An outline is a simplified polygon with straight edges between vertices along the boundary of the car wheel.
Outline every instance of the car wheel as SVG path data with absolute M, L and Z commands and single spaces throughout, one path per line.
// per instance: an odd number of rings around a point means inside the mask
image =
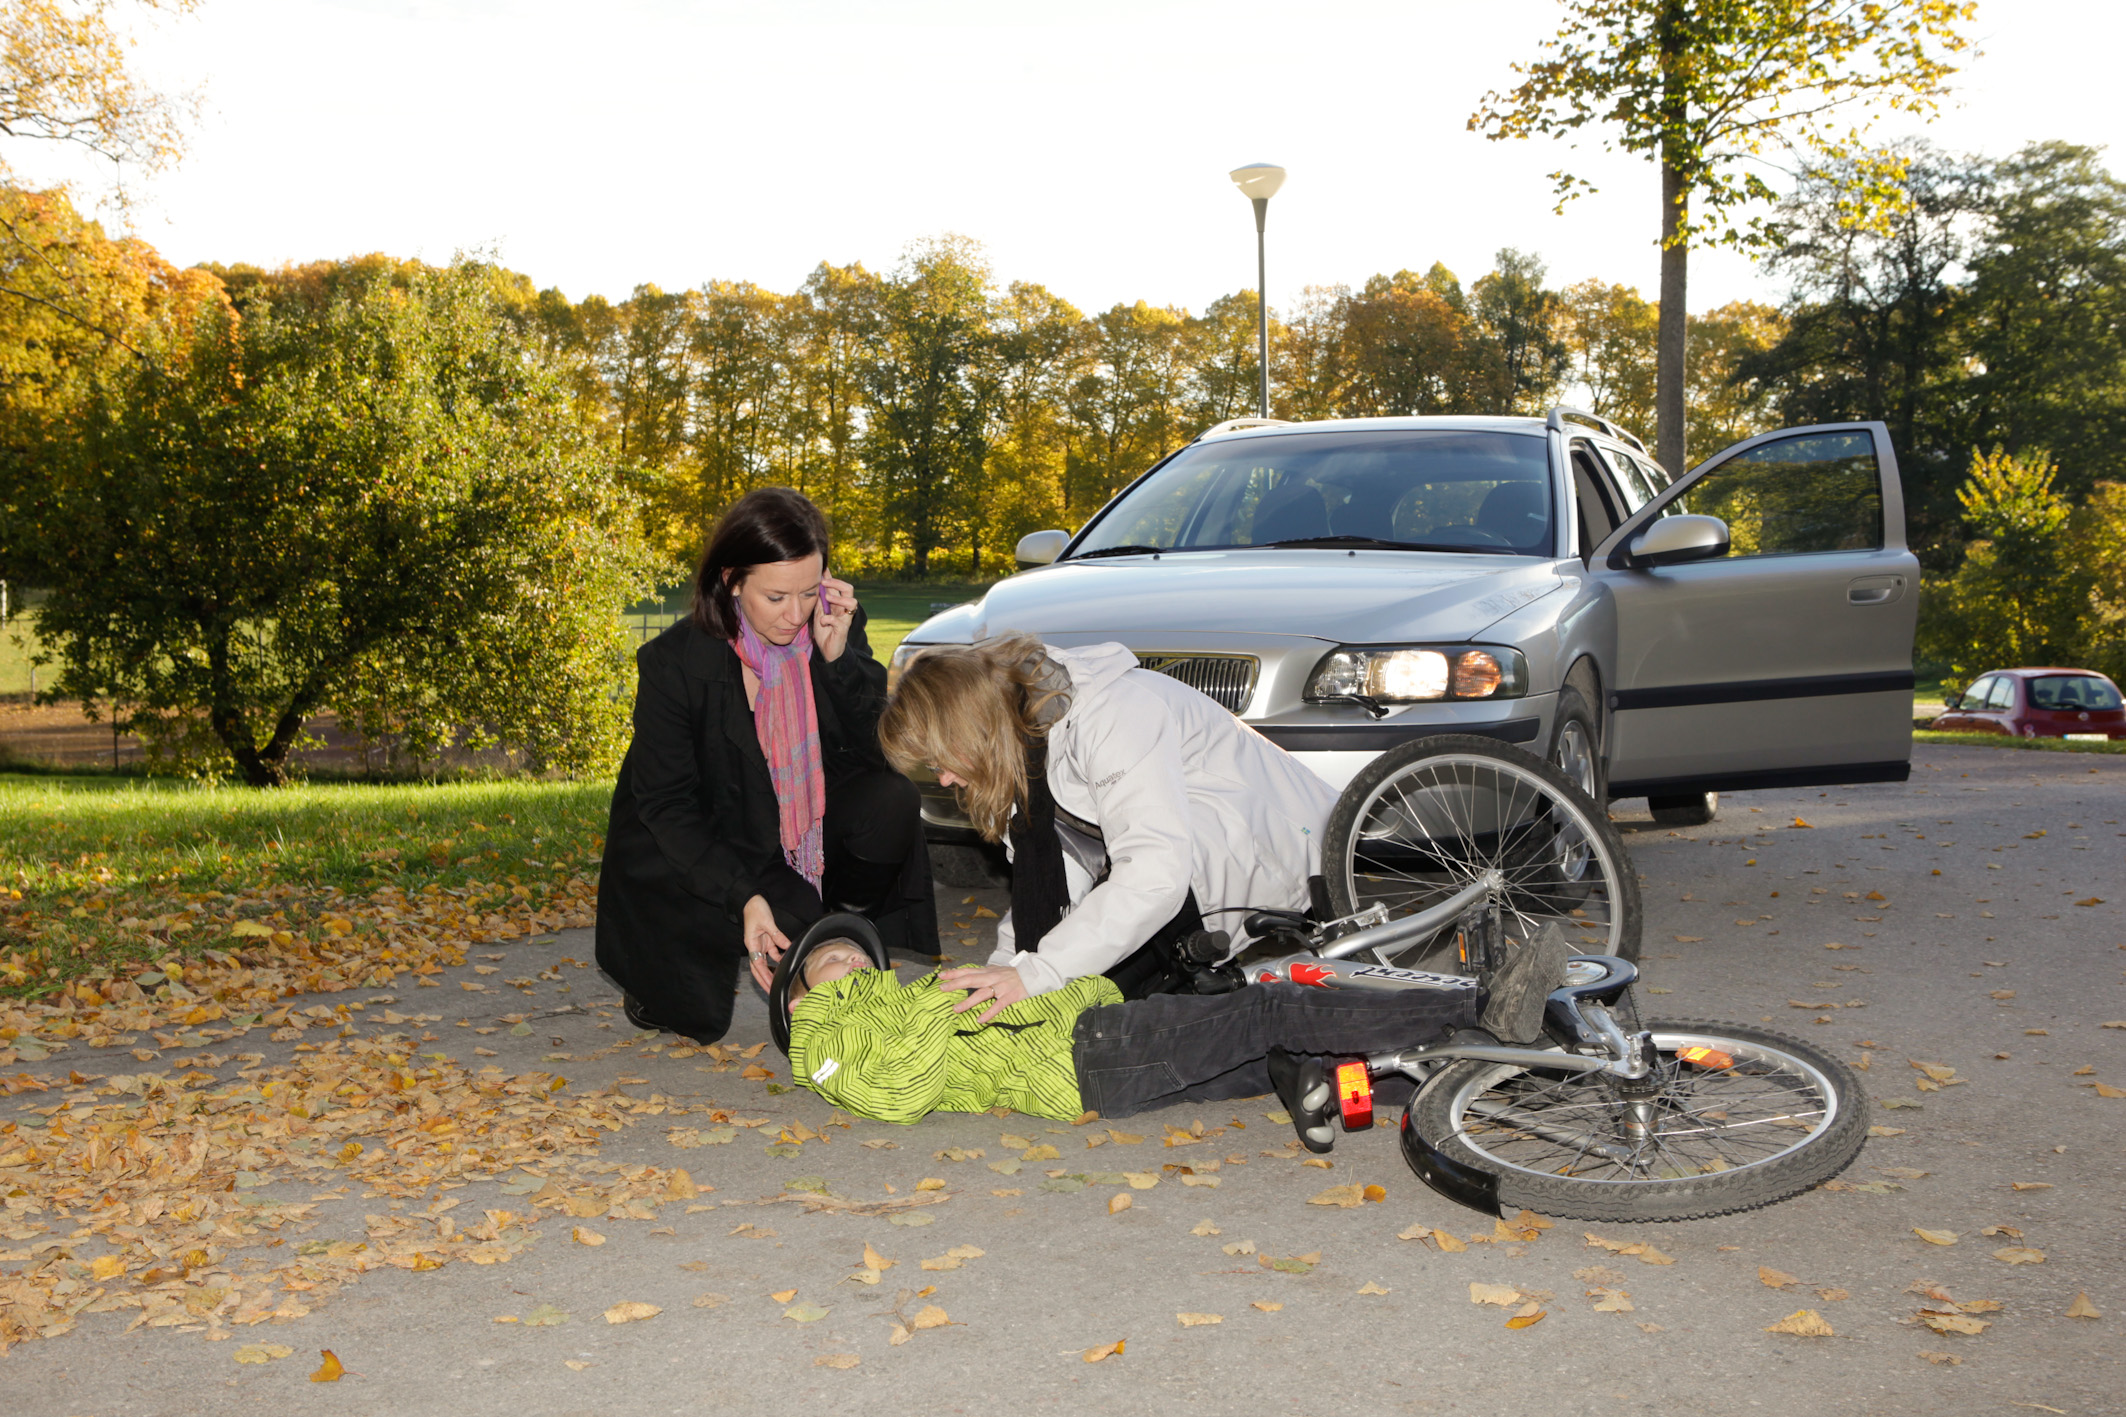
M 1718 806 L 1718 793 L 1713 792 L 1665 795 L 1650 795 L 1648 801 L 1654 823 L 1672 827 L 1707 825 L 1716 818 Z
M 1606 801 L 1604 778 L 1594 715 L 1582 694 L 1574 687 L 1560 689 L 1548 761 L 1570 781 L 1598 804 Z

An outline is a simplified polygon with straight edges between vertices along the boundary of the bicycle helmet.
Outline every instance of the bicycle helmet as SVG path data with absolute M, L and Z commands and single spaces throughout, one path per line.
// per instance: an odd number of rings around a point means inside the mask
M 891 968 L 886 949 L 873 922 L 864 916 L 852 913 L 833 913 L 825 916 L 809 928 L 800 940 L 787 950 L 778 964 L 768 992 L 768 1008 L 772 1037 L 778 1048 L 787 1056 L 790 1048 L 790 996 L 792 983 L 800 978 L 806 961 L 814 950 L 832 940 L 852 940 L 867 952 L 875 967 L 885 971 Z

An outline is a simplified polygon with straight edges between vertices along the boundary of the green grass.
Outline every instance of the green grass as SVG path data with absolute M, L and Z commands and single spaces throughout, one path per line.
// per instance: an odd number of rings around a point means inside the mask
M 1914 745 L 1930 745 L 1941 744 L 2058 752 L 2106 754 L 2115 755 L 2126 754 L 2126 742 L 2069 741 L 2058 739 L 2028 739 L 1999 734 L 1971 732 L 1942 732 L 1915 730 L 1913 735 Z
M 284 885 L 298 894 L 362 891 L 389 882 L 412 892 L 431 885 L 506 897 L 519 883 L 544 888 L 596 873 L 612 783 L 511 780 L 433 785 L 309 784 L 271 791 L 122 778 L 0 775 L 0 967 L 4 992 L 40 991 L 83 972 L 170 952 L 115 922 L 154 918 L 215 895 L 251 895 Z

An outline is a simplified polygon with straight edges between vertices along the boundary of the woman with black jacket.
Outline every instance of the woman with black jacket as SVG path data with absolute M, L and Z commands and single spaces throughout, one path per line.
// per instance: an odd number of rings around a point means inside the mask
M 720 520 L 697 573 L 693 611 L 639 650 L 632 739 L 615 787 L 601 873 L 596 952 L 599 966 L 624 989 L 629 1021 L 711 1042 L 728 1031 L 741 961 L 765 989 L 788 942 L 831 908 L 873 917 L 887 942 L 928 956 L 938 953 L 935 906 L 916 788 L 885 762 L 875 729 L 885 702 L 885 671 L 871 653 L 853 586 L 824 574 L 829 542 L 826 520 L 812 502 L 791 489 L 767 488 L 748 493 Z

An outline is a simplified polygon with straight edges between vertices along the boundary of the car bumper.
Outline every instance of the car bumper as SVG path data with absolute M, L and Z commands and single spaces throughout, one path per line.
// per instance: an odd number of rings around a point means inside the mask
M 1511 700 L 1416 705 L 1375 722 L 1353 707 L 1328 706 L 1319 714 L 1286 713 L 1264 720 L 1241 720 L 1311 769 L 1332 787 L 1341 790 L 1380 754 L 1419 739 L 1450 734 L 1474 736 L 1512 743 L 1540 756 L 1547 744 L 1556 695 L 1544 693 Z M 980 840 L 948 790 L 926 775 L 915 779 L 922 796 L 922 814 L 928 839 L 935 844 L 974 844 Z

